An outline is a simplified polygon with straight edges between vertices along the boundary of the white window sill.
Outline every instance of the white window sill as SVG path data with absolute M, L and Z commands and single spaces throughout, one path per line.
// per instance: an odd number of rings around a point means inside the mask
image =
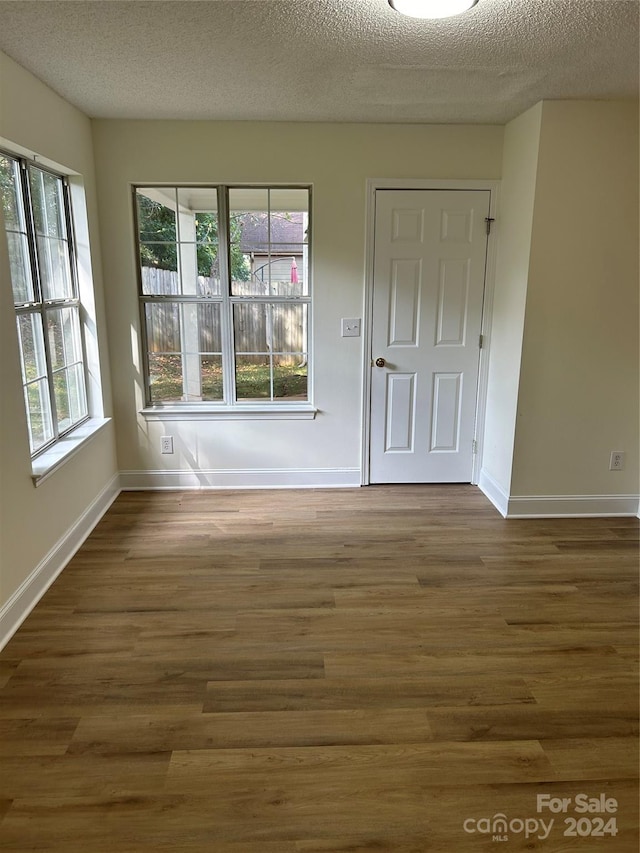
M 287 404 L 269 406 L 252 404 L 244 405 L 226 406 L 211 404 L 192 404 L 187 403 L 178 405 L 151 406 L 141 410 L 140 414 L 147 420 L 156 421 L 217 420 L 247 420 L 254 419 L 265 420 L 274 419 L 281 420 L 314 419 L 318 410 L 310 404 L 301 404 L 297 405 Z
M 74 430 L 60 439 L 50 448 L 32 460 L 32 479 L 36 488 L 86 444 L 112 419 L 108 418 L 92 418 L 79 426 Z

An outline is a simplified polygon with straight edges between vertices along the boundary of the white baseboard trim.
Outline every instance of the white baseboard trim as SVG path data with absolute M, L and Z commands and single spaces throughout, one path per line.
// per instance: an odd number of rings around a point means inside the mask
M 213 469 L 166 471 L 168 470 L 124 471 L 120 473 L 120 485 L 123 491 L 142 490 L 254 489 L 306 488 L 356 488 L 361 486 L 360 468 L 333 468 L 277 469 Z
M 507 517 L 509 505 L 509 498 L 500 485 L 482 468 L 478 482 L 478 487 L 498 510 L 503 517 Z
M 4 647 L 44 594 L 79 549 L 118 495 L 120 491 L 119 475 L 117 473 L 103 489 L 93 502 L 53 547 L 7 601 L 0 609 L 0 650 Z
M 508 519 L 522 518 L 575 517 L 618 517 L 637 516 L 639 511 L 639 503 L 640 499 L 638 495 L 561 495 L 557 496 L 510 496 L 508 504 Z
M 544 495 L 526 496 L 508 495 L 489 473 L 482 469 L 477 485 L 504 518 L 513 519 L 523 518 L 584 517 L 613 517 L 640 516 L 640 496 L 636 495 Z

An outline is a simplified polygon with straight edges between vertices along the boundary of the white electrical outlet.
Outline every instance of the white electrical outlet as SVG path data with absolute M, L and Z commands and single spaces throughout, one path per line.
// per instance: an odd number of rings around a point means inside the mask
M 173 454 L 174 450 L 173 443 L 173 436 L 167 435 L 161 437 L 161 454 Z
M 612 451 L 610 455 L 610 463 L 609 470 L 614 471 L 623 470 L 624 466 L 625 456 L 625 452 L 621 451 Z

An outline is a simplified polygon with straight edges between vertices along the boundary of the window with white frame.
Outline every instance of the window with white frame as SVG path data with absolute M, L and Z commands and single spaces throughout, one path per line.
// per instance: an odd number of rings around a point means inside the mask
M 16 156 L 0 152 L 0 185 L 20 350 L 23 387 L 32 456 L 37 456 L 88 419 L 84 349 L 82 335 L 73 239 L 71 203 L 66 178 Z
M 269 408 L 309 401 L 309 332 L 311 301 L 309 282 L 309 225 L 310 191 L 309 187 L 187 186 L 134 187 L 147 405 L 158 406 L 206 403 L 208 409 L 260 404 Z

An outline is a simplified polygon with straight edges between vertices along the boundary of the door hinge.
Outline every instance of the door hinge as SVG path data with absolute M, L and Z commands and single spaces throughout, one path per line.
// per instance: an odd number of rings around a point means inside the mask
M 479 348 L 482 349 L 484 344 L 484 338 L 483 334 L 480 334 L 479 337 Z
M 495 220 L 496 219 L 491 217 L 487 217 L 485 218 L 486 226 L 486 234 L 490 236 L 491 230 L 491 225 Z
M 474 439 L 472 442 L 472 453 L 473 455 L 477 454 L 477 440 Z

